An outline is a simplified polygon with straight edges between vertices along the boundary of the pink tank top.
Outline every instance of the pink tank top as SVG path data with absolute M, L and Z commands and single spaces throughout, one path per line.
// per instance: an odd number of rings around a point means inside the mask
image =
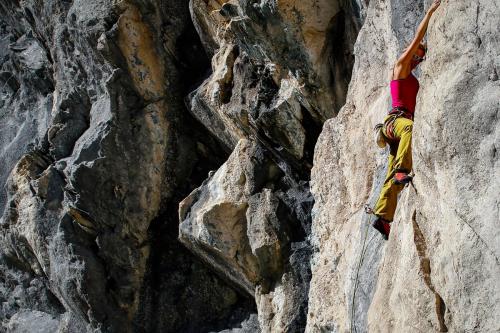
M 419 88 L 419 82 L 413 74 L 410 74 L 407 78 L 403 79 L 393 80 L 390 83 L 391 94 L 392 100 L 392 107 L 403 107 L 407 109 L 412 115 L 415 112 L 416 98 Z

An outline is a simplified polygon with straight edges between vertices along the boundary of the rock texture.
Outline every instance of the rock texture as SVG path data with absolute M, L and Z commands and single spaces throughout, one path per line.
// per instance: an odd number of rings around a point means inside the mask
M 310 228 L 310 221 L 307 214 L 312 205 L 312 199 L 305 184 L 296 184 L 284 174 L 270 157 L 266 150 L 254 142 L 242 139 L 236 147 L 233 153 L 222 167 L 180 203 L 180 240 L 235 285 L 256 299 L 260 327 L 265 331 L 296 331 L 303 330 L 307 306 L 307 294 L 310 275 L 308 264 L 309 250 L 305 239 L 306 229 Z
M 347 85 L 349 81 L 353 62 L 352 49 L 359 27 L 359 10 L 356 5 L 347 4 L 343 6 L 337 1 L 315 1 L 314 6 L 305 5 L 298 1 L 263 2 L 241 1 L 220 1 L 224 4 L 213 1 L 192 0 L 191 5 L 194 20 L 205 44 L 214 54 L 212 61 L 213 74 L 189 97 L 192 113 L 228 148 L 233 149 L 240 138 L 252 135 L 289 158 L 300 161 L 312 159 L 312 149 L 317 135 L 315 127 L 336 113 L 344 103 Z M 213 33 L 206 37 L 207 30 Z
M 187 97 L 190 111 L 232 154 L 226 162 L 180 204 L 180 238 L 183 243 L 229 281 L 256 299 L 260 329 L 264 332 L 301 332 L 305 330 L 310 276 L 309 264 L 310 246 L 306 236 L 310 234 L 310 213 L 313 201 L 308 184 L 315 142 L 325 120 L 335 115 L 344 102 L 353 63 L 352 48 L 361 23 L 360 10 L 356 3 L 316 1 L 312 7 L 298 1 L 263 2 L 243 1 L 193 1 L 190 6 L 194 22 L 204 44 L 212 58 L 212 75 Z
M 414 184 L 403 191 L 390 238 L 386 243 L 371 227 L 363 205 L 374 204 L 385 173 L 386 153 L 372 142 L 371 128 L 383 118 L 390 102 L 388 87 L 390 68 L 410 40 L 430 1 L 251 0 L 86 0 L 3 0 L 0 4 L 0 315 L 1 332 L 223 332 L 228 333 L 283 332 L 492 332 L 500 330 L 499 165 L 499 84 L 498 1 L 443 1 L 429 26 L 427 59 L 418 73 L 421 83 L 413 137 Z
M 2 2 L 2 105 L 3 180 L 10 173 L 6 186 L 7 199 L 2 199 L 2 285 L 1 292 L 3 325 L 12 330 L 26 330 L 28 318 L 37 318 L 60 331 L 94 331 L 111 332 L 142 331 L 191 331 L 214 329 L 249 315 L 255 307 L 208 270 L 177 241 L 177 203 L 212 166 L 219 166 L 224 157 L 215 141 L 207 137 L 207 133 L 188 116 L 183 101 L 189 87 L 199 79 L 208 64 L 190 18 L 188 6 L 170 2 L 95 1 Z
M 500 44 L 495 36 L 500 17 L 492 12 L 498 9 L 498 3 L 485 1 L 461 2 L 443 2 L 431 21 L 428 36 L 429 51 L 420 73 L 421 90 L 418 97 L 413 140 L 415 183 L 403 191 L 389 241 L 385 243 L 368 225 L 368 218 L 362 210 L 365 203 L 373 205 L 381 185 L 385 163 L 385 153 L 380 153 L 372 141 L 371 128 L 382 119 L 383 113 L 389 106 L 388 87 L 391 64 L 411 39 L 413 29 L 424 13 L 424 1 L 371 1 L 367 13 L 367 17 L 355 47 L 356 62 L 346 104 L 335 119 L 327 121 L 316 147 L 312 181 L 312 191 L 315 199 L 312 238 L 317 251 L 312 261 L 312 274 L 307 331 L 429 332 L 433 331 L 468 332 L 498 331 L 500 321 L 498 305 L 499 289 L 499 212 L 498 179 L 499 111 L 498 53 Z

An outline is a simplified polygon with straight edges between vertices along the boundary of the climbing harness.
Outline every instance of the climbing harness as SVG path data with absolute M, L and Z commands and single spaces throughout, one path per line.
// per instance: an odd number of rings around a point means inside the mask
M 409 119 L 413 121 L 413 116 L 406 108 L 402 107 L 393 107 L 388 114 L 390 116 L 385 119 L 383 127 L 385 128 L 385 135 L 388 139 L 393 140 L 399 140 L 395 137 L 394 130 L 394 123 L 397 118 L 402 117 Z
M 394 131 L 394 123 L 397 118 L 402 117 L 413 120 L 413 116 L 406 108 L 402 107 L 394 107 L 389 111 L 388 116 L 383 123 L 376 124 L 374 128 L 373 127 L 375 141 L 380 148 L 384 148 L 386 146 L 387 140 L 397 141 L 398 140 L 395 136 Z
M 391 109 L 388 114 L 391 115 L 396 115 L 399 117 L 401 116 L 408 119 L 413 120 L 413 116 L 405 107 L 401 107 L 397 106 Z

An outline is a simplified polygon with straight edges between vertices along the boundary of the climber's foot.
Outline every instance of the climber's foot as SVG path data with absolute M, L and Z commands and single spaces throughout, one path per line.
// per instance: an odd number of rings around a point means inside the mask
M 393 180 L 394 184 L 398 185 L 403 184 L 407 184 L 412 181 L 412 177 L 407 173 L 403 172 L 397 172 L 394 176 Z
M 389 240 L 388 239 L 390 232 L 390 222 L 380 217 L 376 217 L 378 218 L 373 222 L 372 226 L 378 231 L 381 233 L 385 240 Z

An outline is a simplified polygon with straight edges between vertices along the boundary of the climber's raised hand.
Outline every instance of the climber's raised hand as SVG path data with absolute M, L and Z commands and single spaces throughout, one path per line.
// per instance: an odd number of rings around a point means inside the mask
M 420 23 L 413 39 L 409 46 L 399 58 L 395 66 L 396 72 L 400 71 L 406 74 L 409 74 L 410 68 L 415 54 L 417 50 L 420 46 L 422 40 L 425 34 L 430 20 L 434 12 L 441 4 L 441 0 L 434 0 L 432 4 L 424 17 Z M 405 70 L 402 69 L 405 68 Z
M 431 6 L 430 5 L 429 11 L 431 14 L 440 6 L 441 2 L 441 0 L 434 0 Z

